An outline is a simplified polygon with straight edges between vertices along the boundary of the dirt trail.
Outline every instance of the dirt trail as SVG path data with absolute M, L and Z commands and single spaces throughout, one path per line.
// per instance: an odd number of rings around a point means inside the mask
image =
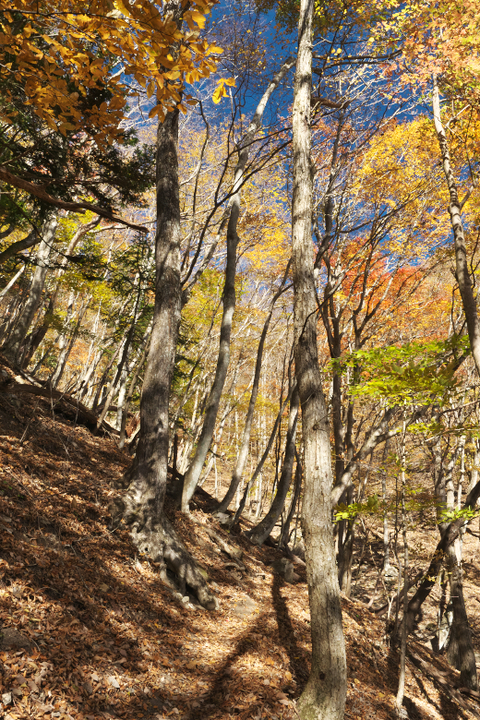
M 114 487 L 130 460 L 111 440 L 94 437 L 89 430 L 58 414 L 47 399 L 27 395 L 0 395 L 0 624 L 3 635 L 0 647 L 1 673 L 0 716 L 7 720 L 15 718 L 95 720 L 99 718 L 205 720 L 293 720 L 296 716 L 295 705 L 309 672 L 309 612 L 303 568 L 295 568 L 301 579 L 293 586 L 272 572 L 272 563 L 280 556 L 273 548 L 254 549 L 244 537 L 229 536 L 206 511 L 206 498 L 201 494 L 192 518 L 169 514 L 188 547 L 201 564 L 221 604 L 218 612 L 207 612 L 160 581 L 153 563 L 137 554 L 125 530 L 108 531 L 108 506 L 117 491 Z M 384 643 L 384 624 L 360 600 L 343 600 L 344 620 L 348 649 L 349 682 L 346 718 L 393 718 L 398 658 Z M 459 691 L 457 673 L 422 645 L 412 641 L 407 673 L 406 706 L 410 718 L 460 719 L 480 716 L 478 700 Z M 466 552 L 467 592 L 476 643 L 479 613 L 480 577 L 475 557 L 477 539 L 472 538 Z M 231 560 L 214 536 L 243 550 L 241 562 Z M 374 565 L 366 563 L 366 579 L 375 577 Z

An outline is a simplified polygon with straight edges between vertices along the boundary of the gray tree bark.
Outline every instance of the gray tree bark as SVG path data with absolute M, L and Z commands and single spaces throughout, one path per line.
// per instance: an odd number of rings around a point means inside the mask
M 460 680 L 463 685 L 474 691 L 478 690 L 478 681 L 476 667 L 476 660 L 473 646 L 472 637 L 465 604 L 463 589 L 463 572 L 454 546 L 450 545 L 447 550 L 446 557 L 446 567 L 449 574 L 450 586 L 450 599 L 453 611 L 453 620 L 451 630 L 451 634 L 447 651 L 447 656 L 450 663 L 460 671 Z
M 129 474 L 130 484 L 122 500 L 111 509 L 114 521 L 122 517 L 131 528 L 133 540 L 137 547 L 164 566 L 163 575 L 166 580 L 165 565 L 176 574 L 183 592 L 188 584 L 205 608 L 215 609 L 216 601 L 199 569 L 184 547 L 164 514 L 163 509 L 167 483 L 170 385 L 173 373 L 181 309 L 180 254 L 180 216 L 178 170 L 178 110 L 167 113 L 165 120 L 157 128 L 157 223 L 155 244 L 156 281 L 153 323 L 140 406 L 140 434 L 136 455 Z
M 277 487 L 275 496 L 268 512 L 264 518 L 248 533 L 250 541 L 255 544 L 262 545 L 270 534 L 284 509 L 285 503 L 292 478 L 295 455 L 295 447 L 299 401 L 298 391 L 295 389 L 292 395 L 290 406 L 289 420 L 282 471 Z
M 240 144 L 237 164 L 234 175 L 233 192 L 230 202 L 230 212 L 227 229 L 227 259 L 225 273 L 225 282 L 223 294 L 223 311 L 220 336 L 220 344 L 216 372 L 206 409 L 202 430 L 195 453 L 184 479 L 181 506 L 183 513 L 189 513 L 189 503 L 196 489 L 213 436 L 217 414 L 230 360 L 230 344 L 232 323 L 236 299 L 235 294 L 235 283 L 238 239 L 237 229 L 240 212 L 241 194 L 250 146 L 261 126 L 265 109 L 272 94 L 294 63 L 288 59 L 272 80 L 257 106 L 254 116 L 245 135 Z
M 446 526 L 433 554 L 430 564 L 417 590 L 408 603 L 406 622 L 407 626 L 407 632 L 411 632 L 414 628 L 416 619 L 420 612 L 423 602 L 425 602 L 436 582 L 437 577 L 441 569 L 444 557 L 449 548 L 459 536 L 469 521 L 461 516 Z M 469 492 L 461 509 L 464 510 L 474 510 L 477 503 L 480 497 L 480 480 Z
M 264 347 L 275 304 L 280 295 L 285 289 L 284 285 L 290 268 L 289 262 L 281 285 L 272 299 L 269 312 L 263 327 L 257 352 L 256 363 L 252 388 L 240 446 L 235 467 L 229 487 L 216 512 L 226 512 L 242 479 L 249 448 L 254 412 L 259 389 Z
M 312 237 L 312 186 L 310 170 L 311 127 L 310 123 L 312 65 L 312 32 L 314 0 L 301 0 L 300 6 L 297 62 L 294 89 L 293 120 L 293 210 L 292 215 L 295 340 L 296 375 L 301 406 L 305 464 L 305 482 L 302 515 L 302 527 L 305 546 L 311 620 L 312 648 L 312 663 L 310 677 L 297 705 L 301 720 L 339 720 L 343 719 L 346 696 L 346 661 L 339 588 L 336 568 L 331 511 L 332 476 L 329 426 L 318 361 L 317 338 L 317 310 L 314 279 L 314 263 Z
M 433 109 L 434 121 L 442 159 L 442 164 L 450 199 L 448 210 L 450 216 L 454 239 L 455 259 L 455 274 L 458 284 L 462 301 L 472 353 L 477 371 L 480 376 L 480 323 L 477 310 L 477 302 L 473 290 L 473 286 L 469 271 L 464 231 L 461 213 L 462 207 L 458 195 L 458 190 L 451 165 L 450 151 L 444 127 L 441 118 L 439 90 L 437 79 L 434 77 L 433 99 Z
M 466 610 L 463 589 L 463 576 L 460 547 L 462 533 L 459 533 L 459 538 L 447 547 L 445 553 L 445 567 L 449 578 L 450 594 L 450 604 L 452 612 L 452 620 L 448 644 L 447 655 L 449 662 L 460 671 L 460 677 L 463 685 L 473 690 L 477 690 L 478 686 L 476 663 L 470 627 Z M 448 531 L 448 523 L 442 520 L 442 514 L 445 510 L 454 511 L 456 504 L 453 471 L 458 454 L 462 448 L 462 444 L 450 453 L 450 458 L 442 457 L 441 446 L 442 442 L 439 438 L 434 447 L 435 469 L 435 495 L 437 502 L 437 515 L 439 522 L 440 535 L 443 536 Z
M 29 292 L 29 295 L 22 312 L 16 323 L 14 328 L 3 348 L 4 355 L 14 363 L 18 364 L 20 360 L 24 342 L 35 315 L 40 306 L 44 287 L 47 270 L 47 263 L 51 250 L 51 246 L 55 237 L 58 222 L 56 215 L 52 215 L 45 223 L 42 229 L 42 238 L 38 248 L 36 260 L 36 266 Z

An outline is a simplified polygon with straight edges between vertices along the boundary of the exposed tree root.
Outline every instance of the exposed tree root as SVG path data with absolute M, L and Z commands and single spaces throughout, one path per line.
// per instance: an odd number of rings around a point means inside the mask
M 155 562 L 160 564 L 164 569 L 162 576 L 166 581 L 166 568 L 173 572 L 178 580 L 180 590 L 184 595 L 187 588 L 192 591 L 202 606 L 209 610 L 215 610 L 219 607 L 215 597 L 211 592 L 205 579 L 198 565 L 186 549 L 172 525 L 163 512 L 157 515 L 153 510 L 152 503 L 135 503 L 127 492 L 123 499 L 117 499 L 110 508 L 113 524 L 117 525 L 122 519 L 131 528 L 131 538 L 139 551 L 147 555 Z

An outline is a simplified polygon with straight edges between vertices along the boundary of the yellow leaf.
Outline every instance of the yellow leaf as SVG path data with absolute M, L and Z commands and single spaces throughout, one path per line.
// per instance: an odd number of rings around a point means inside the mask
M 114 5 L 116 9 L 120 11 L 123 15 L 127 16 L 127 17 L 131 15 L 130 11 L 127 8 L 122 1 L 123 0 L 115 0 Z
M 220 80 L 219 84 L 215 90 L 212 97 L 214 104 L 219 104 L 221 100 L 222 97 L 226 97 L 229 95 L 228 94 L 225 88 L 224 80 Z
M 206 20 L 205 16 L 201 14 L 198 10 L 193 10 L 189 13 L 189 17 L 193 19 L 193 20 L 199 27 L 203 29 L 205 25 L 205 20 Z
M 164 77 L 171 80 L 175 80 L 179 78 L 180 76 L 180 72 L 177 70 L 172 70 L 167 73 L 164 74 Z

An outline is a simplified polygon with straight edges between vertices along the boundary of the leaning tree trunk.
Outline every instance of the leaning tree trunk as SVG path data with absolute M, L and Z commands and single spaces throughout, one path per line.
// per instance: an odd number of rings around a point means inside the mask
M 163 512 L 167 480 L 169 412 L 170 385 L 173 373 L 181 309 L 180 256 L 180 216 L 178 170 L 178 110 L 167 113 L 165 120 L 159 124 L 157 136 L 157 224 L 155 244 L 156 281 L 153 323 L 140 406 L 140 435 L 136 455 L 129 474 L 130 484 L 122 501 L 112 508 L 114 520 L 122 517 L 131 528 L 133 541 L 140 550 L 162 564 L 165 579 L 165 565 L 178 576 L 183 591 L 188 584 L 203 606 L 213 610 L 217 604 L 198 568 L 183 546 Z
M 189 504 L 197 486 L 213 436 L 219 406 L 229 364 L 231 331 L 236 299 L 235 288 L 238 237 L 237 232 L 241 200 L 241 189 L 245 181 L 244 177 L 249 155 L 250 146 L 261 126 L 265 109 L 272 94 L 292 65 L 290 58 L 283 65 L 281 69 L 274 77 L 260 100 L 248 129 L 240 144 L 237 164 L 235 170 L 227 233 L 227 256 L 223 297 L 223 311 L 220 336 L 220 345 L 215 376 L 208 401 L 202 430 L 194 456 L 184 477 L 181 504 L 182 513 L 189 513 Z
M 409 633 L 413 630 L 423 604 L 428 597 L 435 584 L 443 562 L 445 555 L 449 548 L 461 534 L 468 522 L 475 516 L 471 511 L 475 511 L 476 505 L 480 497 L 480 480 L 469 492 L 461 509 L 464 512 L 459 513 L 459 517 L 447 525 L 445 531 L 437 545 L 433 554 L 432 559 L 417 590 L 408 603 L 406 622 L 407 626 L 407 632 Z
M 297 423 L 299 404 L 299 397 L 296 387 L 291 397 L 288 429 L 285 447 L 284 460 L 281 475 L 277 487 L 276 493 L 270 508 L 266 515 L 248 534 L 250 541 L 255 544 L 262 545 L 269 536 L 283 511 L 289 488 L 291 483 L 295 453 L 295 447 Z
M 311 130 L 310 125 L 312 62 L 312 32 L 314 0 L 300 0 L 298 53 L 294 89 L 293 120 L 293 208 L 292 216 L 293 256 L 295 346 L 296 375 L 301 406 L 305 465 L 305 484 L 302 514 L 302 528 L 306 551 L 307 577 L 311 617 L 312 659 L 311 672 L 306 686 L 298 702 L 298 709 L 300 720 L 339 720 L 343 719 L 346 696 L 346 661 L 339 588 L 336 568 L 331 509 L 332 478 L 329 425 L 318 361 L 317 338 L 317 311 L 314 278 L 314 256 L 312 240 L 312 185 L 310 163 Z
M 448 575 L 450 588 L 450 604 L 452 612 L 452 619 L 447 654 L 449 662 L 460 671 L 460 677 L 462 684 L 472 690 L 477 690 L 478 686 L 476 662 L 469 623 L 465 605 L 463 589 L 463 573 L 461 565 L 461 552 L 462 532 L 457 541 L 447 547 L 445 555 L 445 566 Z M 435 467 L 435 496 L 437 504 L 437 511 L 438 523 L 441 536 L 448 531 L 448 524 L 441 518 L 444 511 L 454 512 L 456 505 L 456 496 L 453 478 L 453 470 L 462 447 L 461 443 L 447 460 L 441 456 L 441 437 L 436 442 L 434 447 Z
M 238 487 L 242 480 L 249 449 L 255 407 L 258 395 L 264 348 L 267 334 L 276 302 L 279 297 L 285 290 L 285 282 L 287 278 L 290 267 L 290 261 L 285 271 L 282 283 L 272 299 L 269 312 L 263 327 L 257 351 L 257 355 L 252 388 L 241 441 L 236 463 L 229 487 L 216 512 L 221 513 L 225 513 L 234 497 Z
M 301 492 L 303 471 L 302 464 L 298 452 L 295 451 L 296 460 L 295 481 L 293 495 L 288 513 L 284 523 L 278 544 L 278 547 L 282 549 L 286 549 L 290 540 L 290 526 L 296 511 Z
M 17 321 L 12 333 L 3 347 L 3 351 L 7 358 L 16 364 L 20 362 L 23 346 L 29 329 L 36 313 L 41 304 L 42 296 L 47 270 L 47 263 L 51 250 L 57 227 L 57 216 L 53 215 L 50 219 L 46 221 L 42 229 L 42 238 L 37 253 L 36 263 L 37 265 L 34 273 L 27 300 L 20 316 Z

